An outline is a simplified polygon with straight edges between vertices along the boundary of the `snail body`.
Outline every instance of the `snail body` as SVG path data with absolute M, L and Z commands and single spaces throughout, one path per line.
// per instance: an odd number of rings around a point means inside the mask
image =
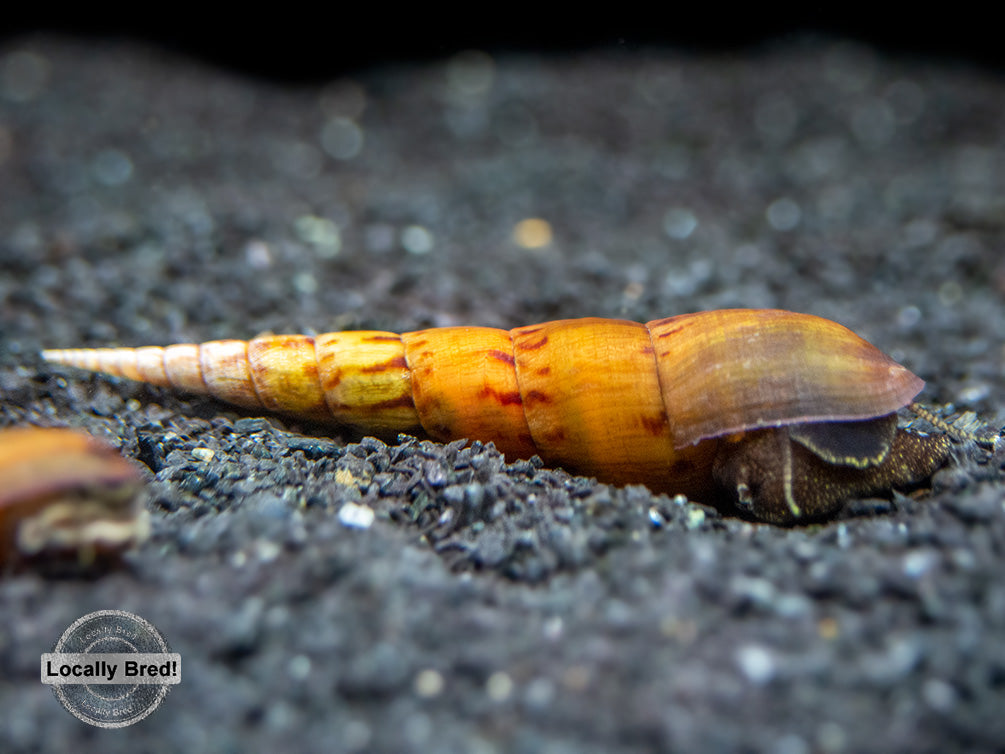
M 775 310 L 723 310 L 677 316 L 645 323 L 593 318 L 555 321 L 508 330 L 478 327 L 447 327 L 400 334 L 372 331 L 326 333 L 318 336 L 284 335 L 163 347 L 55 350 L 42 353 L 48 361 L 209 395 L 238 406 L 342 425 L 365 433 L 392 438 L 399 433 L 424 434 L 439 442 L 463 438 L 492 442 L 511 459 L 540 455 L 545 462 L 616 484 L 644 483 L 655 491 L 685 494 L 704 503 L 729 499 L 760 519 L 777 522 L 828 515 L 847 497 L 920 482 L 946 461 L 949 439 L 897 428 L 896 413 L 922 390 L 922 380 L 843 326 L 820 317 Z

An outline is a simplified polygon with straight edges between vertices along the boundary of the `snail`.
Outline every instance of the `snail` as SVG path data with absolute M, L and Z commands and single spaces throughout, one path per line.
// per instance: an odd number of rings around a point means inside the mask
M 509 330 L 478 327 L 447 327 L 400 334 L 372 331 L 273 336 L 161 347 L 53 350 L 42 352 L 47 361 L 213 396 L 234 405 L 340 425 L 391 439 L 399 433 L 423 434 L 439 442 L 462 438 L 491 442 L 510 459 L 539 455 L 547 463 L 616 484 L 643 483 L 656 492 L 680 493 L 707 503 L 731 502 L 754 517 L 777 524 L 822 517 L 835 512 L 847 498 L 920 483 L 947 461 L 950 438 L 898 427 L 897 411 L 912 404 L 925 383 L 918 377 L 845 327 L 820 317 L 777 310 L 736 309 L 680 315 L 646 323 L 594 318 L 553 321 Z
M 99 559 L 112 560 L 128 548 L 144 540 L 149 532 L 148 515 L 141 501 L 143 478 L 137 467 L 109 445 L 81 432 L 67 429 L 26 427 L 0 430 L 0 562 L 6 567 L 16 567 L 32 561 L 65 562 L 69 565 L 89 566 Z

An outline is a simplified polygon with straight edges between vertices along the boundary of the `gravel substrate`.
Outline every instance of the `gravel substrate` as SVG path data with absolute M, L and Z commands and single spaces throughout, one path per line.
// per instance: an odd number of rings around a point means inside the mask
M 146 469 L 153 536 L 116 570 L 57 580 L 31 571 L 0 577 L 0 750 L 466 752 L 763 751 L 801 753 L 998 751 L 1005 741 L 1005 453 L 963 444 L 928 493 L 852 502 L 835 522 L 786 529 L 751 523 L 640 487 L 614 488 L 527 460 L 509 464 L 491 447 L 401 438 L 397 445 L 232 409 L 213 401 L 43 364 L 42 347 L 141 345 L 359 328 L 401 331 L 459 323 L 509 327 L 569 316 L 609 316 L 643 321 L 686 311 L 743 306 L 811 311 L 849 326 L 929 381 L 923 399 L 951 416 L 975 410 L 991 435 L 1005 423 L 1005 149 L 1005 81 L 976 69 L 883 55 L 852 43 L 815 40 L 739 56 L 698 56 L 658 50 L 542 57 L 469 53 L 426 65 L 364 71 L 322 87 L 291 87 L 245 79 L 145 48 L 31 37 L 0 47 L 0 425 L 73 425 L 111 442 Z M 127 609 L 154 623 L 183 660 L 183 680 L 147 720 L 120 730 L 91 729 L 64 711 L 38 677 L 39 659 L 78 616 L 99 609 Z M 513 235 L 526 218 L 546 219 L 553 238 L 539 249 Z

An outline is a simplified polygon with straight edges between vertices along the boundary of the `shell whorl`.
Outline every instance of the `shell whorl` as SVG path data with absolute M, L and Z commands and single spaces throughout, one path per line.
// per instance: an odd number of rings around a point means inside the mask
M 47 350 L 41 354 L 47 361 L 205 395 L 245 408 L 281 413 L 317 421 L 337 423 L 376 433 L 416 431 L 422 429 L 411 398 L 411 380 L 399 335 L 380 332 L 351 332 L 322 334 L 316 338 L 300 335 L 265 336 L 248 341 L 226 340 L 162 347 Z

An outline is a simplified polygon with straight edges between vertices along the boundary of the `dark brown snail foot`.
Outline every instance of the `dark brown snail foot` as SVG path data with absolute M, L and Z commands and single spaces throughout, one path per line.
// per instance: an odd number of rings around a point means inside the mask
M 896 414 L 891 414 L 877 419 L 847 422 L 826 422 L 788 426 L 751 432 L 722 444 L 713 468 L 714 478 L 738 508 L 764 521 L 786 524 L 828 516 L 837 511 L 845 499 L 918 484 L 928 478 L 947 461 L 951 444 L 949 437 L 942 434 L 927 434 L 897 427 Z

